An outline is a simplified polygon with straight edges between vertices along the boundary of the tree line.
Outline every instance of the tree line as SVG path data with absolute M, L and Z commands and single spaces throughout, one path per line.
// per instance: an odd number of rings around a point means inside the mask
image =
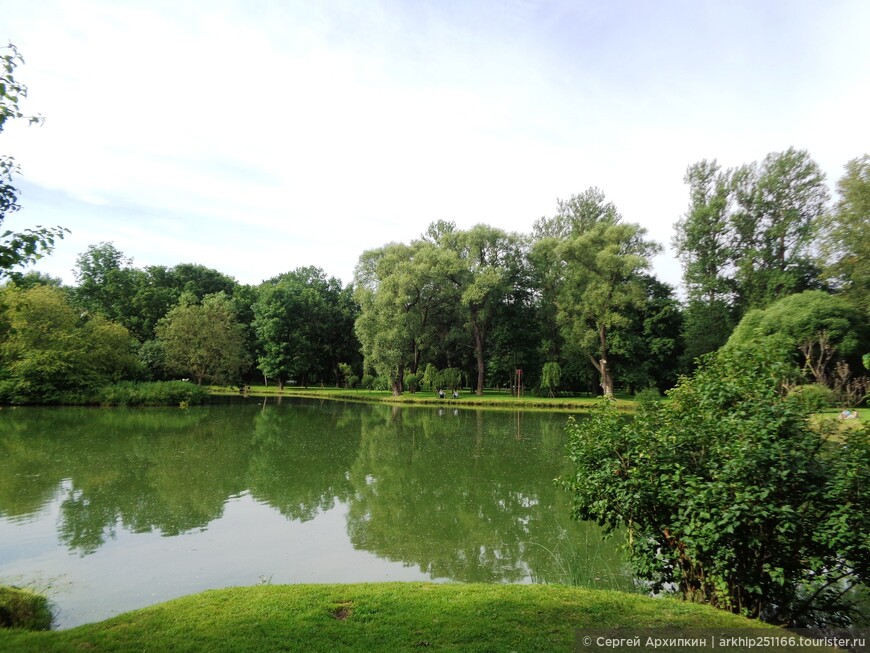
M 838 364 L 850 368 L 842 387 L 862 374 L 861 356 L 870 350 L 867 328 L 870 299 L 867 267 L 870 156 L 850 161 L 838 185 L 839 199 L 832 206 L 822 172 L 806 152 L 792 149 L 769 155 L 761 162 L 723 171 L 715 161 L 696 162 L 687 169 L 690 207 L 675 225 L 674 243 L 683 265 L 686 300 L 650 273 L 652 257 L 663 249 L 638 225 L 627 221 L 596 187 L 558 202 L 553 215 L 536 220 L 530 234 L 513 233 L 484 224 L 461 230 L 452 222 L 436 221 L 411 243 L 392 243 L 361 253 L 352 283 L 345 285 L 316 267 L 300 267 L 252 287 L 218 271 L 193 263 L 139 268 L 110 242 L 91 246 L 77 258 L 74 287 L 37 273 L 4 269 L 5 283 L 0 292 L 0 392 L 4 400 L 33 401 L 124 379 L 151 380 L 187 377 L 201 384 L 290 383 L 384 388 L 396 394 L 428 386 L 465 386 L 481 394 L 484 387 L 523 387 L 549 393 L 666 390 L 702 356 L 728 343 L 775 335 L 792 340 L 794 355 L 813 382 L 835 386 Z
M 638 224 L 627 222 L 599 188 L 592 188 L 557 203 L 555 214 L 536 220 L 530 234 L 511 233 L 482 223 L 464 231 L 451 222 L 437 221 L 411 243 L 389 243 L 361 254 L 352 283 L 345 286 L 316 267 L 300 267 L 255 286 L 244 285 L 219 271 L 192 263 L 138 268 L 109 242 L 90 246 L 76 261 L 76 286 L 18 269 L 49 253 L 65 229 L 39 227 L 0 235 L 0 401 L 45 399 L 115 381 L 191 377 L 199 383 L 242 384 L 258 378 L 283 386 L 286 382 L 389 388 L 395 395 L 425 386 L 468 386 L 480 394 L 485 387 L 537 388 L 548 393 L 585 391 L 612 394 L 617 389 L 670 388 L 703 354 L 717 350 L 732 338 L 789 337 L 811 380 L 829 385 L 862 370 L 860 355 L 870 350 L 865 327 L 870 307 L 870 155 L 848 161 L 834 206 L 820 166 L 805 151 L 792 148 L 729 170 L 707 159 L 688 166 L 689 208 L 676 224 L 673 242 L 683 266 L 686 302 L 650 273 L 651 257 L 663 250 Z M 20 111 L 28 90 L 14 75 L 23 58 L 12 45 L 0 51 L 0 134 L 8 120 L 41 121 Z M 0 222 L 19 208 L 15 160 L 0 156 Z M 780 306 L 792 295 L 818 293 Z M 769 309 L 780 317 L 762 316 Z

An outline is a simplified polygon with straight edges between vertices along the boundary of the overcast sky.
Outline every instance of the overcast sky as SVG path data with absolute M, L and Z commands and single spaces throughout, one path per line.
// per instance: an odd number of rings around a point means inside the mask
M 63 225 L 72 233 L 35 268 L 73 283 L 74 259 L 90 245 L 109 240 L 139 267 L 196 262 L 252 284 L 303 265 L 315 265 L 348 284 L 361 252 L 393 241 L 410 242 L 435 219 L 453 220 L 463 229 L 480 222 L 528 234 L 537 218 L 555 213 L 556 201 L 597 185 L 628 221 L 639 223 L 669 250 L 654 262 L 660 279 L 678 285 L 681 271 L 669 247 L 675 222 L 689 205 L 683 178 L 687 166 L 706 157 L 732 167 L 793 146 L 807 150 L 825 171 L 832 189 L 847 161 L 870 150 L 870 4 L 864 0 L 760 0 L 719 2 L 656 0 L 283 1 L 251 0 L 0 0 L 0 39 L 15 43 L 27 61 L 16 74 L 31 90 L 23 109 L 47 118 L 41 128 L 7 123 L 0 148 L 19 162 L 22 211 L 7 218 L 4 228 Z

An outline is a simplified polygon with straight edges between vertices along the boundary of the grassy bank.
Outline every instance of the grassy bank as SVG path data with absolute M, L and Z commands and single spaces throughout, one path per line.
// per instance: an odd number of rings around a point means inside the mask
M 0 631 L 0 649 L 21 652 L 86 651 L 213 651 L 217 652 L 326 651 L 389 652 L 419 650 L 444 651 L 573 651 L 577 631 L 615 627 L 667 629 L 669 636 L 697 628 L 772 628 L 712 608 L 668 599 L 653 599 L 632 594 L 542 585 L 480 585 L 409 583 L 380 583 L 372 584 L 263 586 L 208 591 L 121 615 L 106 621 L 59 632 Z
M 600 397 L 591 396 L 579 397 L 538 397 L 527 394 L 521 397 L 514 396 L 507 392 L 495 390 L 487 390 L 481 397 L 464 390 L 458 399 L 452 399 L 449 394 L 442 400 L 436 393 L 429 391 L 407 392 L 395 398 L 389 391 L 332 388 L 286 386 L 280 392 L 276 386 L 248 386 L 247 396 L 264 397 L 296 397 L 343 400 L 348 401 L 386 403 L 396 405 L 424 405 L 457 407 L 466 406 L 517 409 L 540 409 L 554 411 L 588 411 L 604 400 Z M 633 396 L 626 394 L 616 396 L 617 408 L 630 412 L 636 408 L 637 402 Z M 216 395 L 240 395 L 238 388 L 219 387 L 213 386 L 209 390 Z

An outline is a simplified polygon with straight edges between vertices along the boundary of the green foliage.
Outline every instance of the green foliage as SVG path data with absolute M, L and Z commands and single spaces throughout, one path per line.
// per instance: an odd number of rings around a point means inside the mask
M 623 387 L 630 391 L 651 386 L 664 390 L 675 386 L 680 366 L 680 354 L 683 348 L 682 333 L 682 312 L 673 288 L 659 281 L 654 276 L 644 274 L 636 281 L 643 291 L 643 298 L 639 304 L 626 310 L 627 324 L 613 331 L 611 340 L 612 366 L 615 374 L 621 379 Z
M 141 368 L 134 349 L 135 342 L 124 328 L 99 316 L 90 318 L 81 316 L 68 302 L 62 291 L 50 286 L 38 285 L 25 291 L 12 286 L 0 292 L 0 309 L 5 304 L 5 313 L 0 313 L 3 335 L 0 346 L 0 402 L 17 403 L 51 403 L 60 401 L 65 393 L 86 394 L 107 383 L 138 376 Z
M 433 363 L 427 363 L 425 367 L 422 379 L 422 383 L 424 387 L 431 391 L 437 390 L 438 382 L 438 369 Z
M 725 344 L 732 333 L 735 325 L 733 311 L 726 301 L 719 299 L 709 301 L 690 299 L 683 312 L 683 329 L 682 333 L 683 347 L 680 364 L 681 370 L 692 371 L 698 359 L 707 354 L 715 351 Z
M 281 388 L 291 378 L 305 386 L 311 381 L 326 380 L 338 386 L 342 380 L 340 362 L 354 358 L 356 343 L 353 337 L 353 323 L 355 312 L 349 290 L 342 289 L 339 279 L 327 277 L 320 268 L 304 267 L 279 276 L 261 285 L 253 309 L 253 327 L 259 347 L 258 366 L 265 376 L 276 380 Z
M 793 387 L 789 390 L 788 395 L 798 401 L 806 412 L 818 412 L 836 405 L 836 396 L 833 390 L 826 386 L 819 384 L 806 384 Z
M 46 597 L 24 589 L 0 585 L 0 628 L 15 628 L 33 631 L 50 630 L 53 620 L 53 615 L 50 602 Z
M 559 387 L 561 379 L 561 368 L 558 362 L 551 361 L 544 364 L 542 371 L 541 382 L 541 387 L 548 390 L 551 395 Z
M 647 387 L 637 392 L 635 395 L 636 400 L 640 405 L 645 406 L 662 400 L 662 393 L 655 387 Z
M 685 179 L 690 189 L 691 202 L 688 213 L 677 223 L 674 244 L 683 265 L 685 282 L 690 300 L 712 304 L 721 301 L 736 309 L 739 318 L 749 308 L 763 308 L 779 298 L 818 286 L 819 271 L 814 263 L 812 250 L 817 231 L 823 219 L 828 193 L 821 170 L 806 151 L 790 148 L 783 152 L 769 154 L 761 164 L 754 163 L 723 171 L 716 162 L 702 161 L 689 167 Z
M 406 390 L 411 393 L 415 393 L 421 385 L 421 376 L 406 371 L 404 375 L 404 380 Z
M 561 482 L 574 495 L 573 515 L 579 519 L 594 519 L 611 530 L 623 526 L 629 531 L 631 560 L 639 577 L 650 582 L 654 592 L 673 586 L 684 598 L 780 624 L 839 624 L 849 615 L 848 588 L 870 582 L 870 427 L 850 431 L 840 443 L 810 429 L 805 408 L 796 399 L 785 396 L 784 385 L 797 371 L 782 362 L 781 353 L 759 346 L 749 350 L 729 350 L 707 358 L 695 374 L 669 393 L 671 400 L 643 409 L 634 421 L 628 423 L 606 404 L 585 423 L 569 422 L 569 453 L 574 471 Z
M 222 294 L 207 296 L 200 305 L 184 301 L 170 311 L 157 327 L 157 334 L 165 352 L 167 368 L 179 374 L 190 374 L 200 386 L 204 381 L 225 385 L 237 384 L 250 363 L 247 357 L 243 332 L 228 298 Z
M 10 274 L 13 268 L 33 262 L 51 251 L 57 239 L 61 239 L 69 231 L 58 227 L 48 228 L 38 227 L 15 233 L 10 230 L 0 232 L 0 278 Z M 41 123 L 42 118 L 24 115 L 20 108 L 20 102 L 27 97 L 27 87 L 15 79 L 15 71 L 18 65 L 24 62 L 15 45 L 11 44 L 4 48 L 0 48 L 0 134 L 4 129 L 7 120 L 24 119 L 31 124 Z M 0 155 L 0 227 L 8 214 L 19 210 L 18 191 L 12 183 L 14 176 L 19 173 L 19 168 L 12 157 Z
M 453 390 L 460 389 L 462 386 L 462 371 L 457 368 L 446 368 L 439 371 L 437 387 L 445 388 Z
M 203 403 L 208 398 L 208 391 L 201 386 L 186 381 L 163 381 L 143 383 L 126 381 L 102 387 L 96 392 L 95 402 L 102 405 L 119 406 L 154 406 L 177 405 L 194 405 Z
M 870 331 L 867 326 L 866 316 L 843 297 L 831 295 L 821 291 L 807 291 L 782 298 L 764 309 L 755 309 L 747 312 L 726 343 L 728 347 L 748 347 L 765 338 L 780 338 L 790 349 L 790 359 L 799 361 L 815 380 L 823 383 L 829 375 L 829 364 L 838 358 L 848 357 L 858 353 L 870 342 Z
M 354 328 L 362 348 L 366 370 L 388 379 L 394 394 L 401 394 L 404 384 L 402 377 L 405 369 L 416 369 L 423 362 L 431 362 L 436 354 L 437 343 L 445 339 L 457 323 L 462 324 L 458 314 L 460 302 L 458 281 L 462 272 L 462 263 L 454 250 L 426 240 L 417 240 L 410 245 L 392 244 L 362 254 L 355 273 L 356 283 L 355 298 L 361 309 Z
M 866 312 L 870 310 L 870 155 L 865 155 L 850 161 L 845 166 L 846 172 L 838 182 L 839 200 L 833 212 L 828 216 L 823 235 L 823 249 L 827 264 L 825 275 L 846 293 L 847 298 Z
M 539 221 L 535 226 L 539 238 L 534 246 L 537 265 L 548 270 L 541 274 L 557 307 L 556 321 L 566 346 L 586 358 L 599 373 L 601 387 L 605 395 L 612 395 L 615 388 L 612 368 L 608 360 L 613 345 L 612 332 L 629 324 L 628 311 L 642 307 L 645 299 L 645 285 L 640 274 L 650 266 L 650 258 L 662 249 L 659 245 L 645 238 L 645 230 L 634 224 L 623 223 L 613 204 L 605 202 L 603 193 L 596 189 L 590 189 L 565 204 L 560 203 L 560 211 L 555 217 Z

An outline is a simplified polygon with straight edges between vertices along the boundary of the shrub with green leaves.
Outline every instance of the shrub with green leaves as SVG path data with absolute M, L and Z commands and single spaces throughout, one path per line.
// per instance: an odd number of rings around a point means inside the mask
M 804 408 L 811 412 L 818 412 L 836 405 L 836 396 L 833 390 L 821 384 L 805 384 L 796 386 L 789 391 L 789 396 L 793 397 L 803 404 Z
M 633 421 L 627 421 L 608 403 L 583 422 L 568 422 L 569 454 L 575 472 L 561 482 L 574 496 L 573 516 L 578 519 L 594 519 L 611 531 L 624 526 L 629 534 L 630 558 L 639 577 L 649 582 L 652 591 L 676 591 L 686 599 L 779 624 L 810 625 L 846 623 L 850 616 L 850 589 L 870 582 L 870 425 L 835 437 L 810 429 L 805 405 L 785 392 L 785 380 L 798 371 L 784 363 L 781 353 L 758 348 L 751 350 L 732 349 L 707 357 L 693 377 L 684 380 L 669 393 L 671 401 L 645 405 Z M 836 422 L 819 428 L 838 429 Z

